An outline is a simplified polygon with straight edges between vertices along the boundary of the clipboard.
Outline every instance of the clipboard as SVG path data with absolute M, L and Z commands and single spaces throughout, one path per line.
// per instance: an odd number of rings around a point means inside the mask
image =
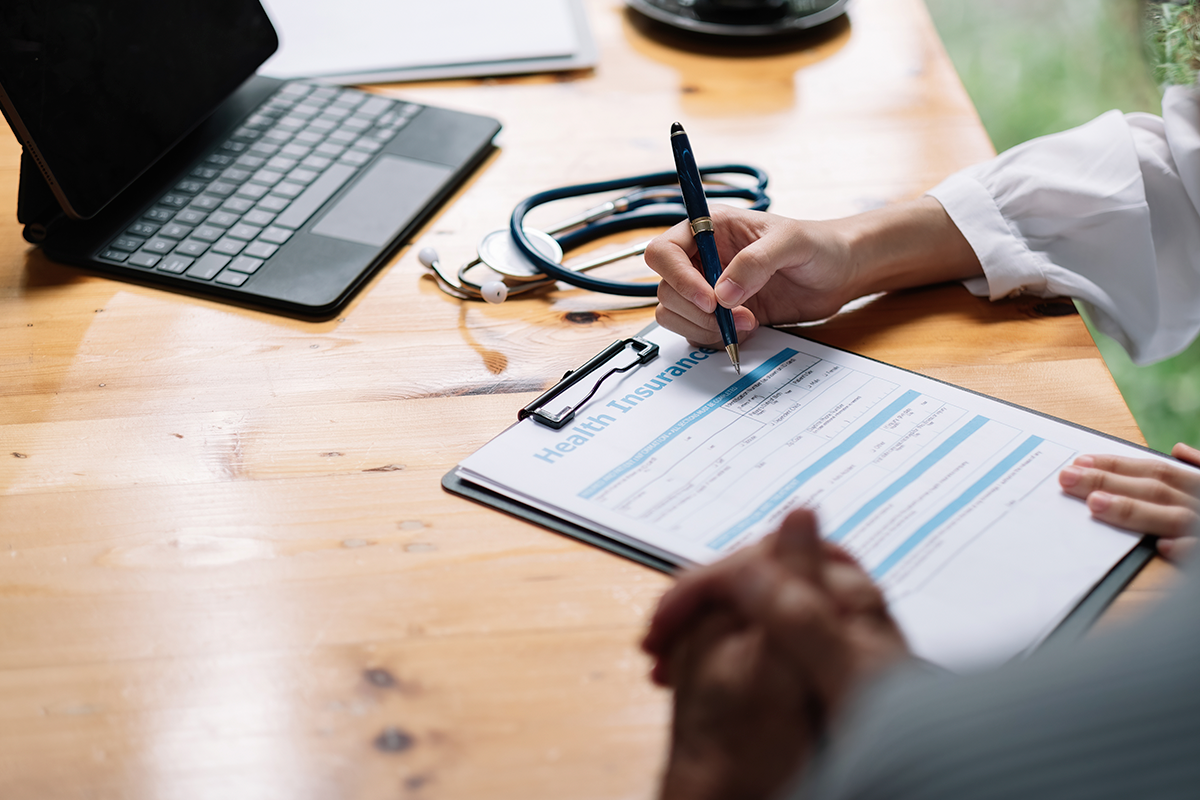
M 554 386 L 518 412 L 518 424 L 528 419 L 556 430 L 569 423 L 577 410 L 588 402 L 604 382 L 613 375 L 635 369 L 653 360 L 658 347 L 644 338 L 658 326 L 652 323 L 633 337 L 615 342 L 577 369 L 569 372 Z M 680 565 L 606 534 L 601 526 L 591 526 L 572 519 L 567 519 L 462 478 L 457 466 L 442 477 L 442 488 L 449 492 L 668 574 L 678 573 Z M 1155 555 L 1155 537 L 1146 535 L 1110 569 L 1038 643 L 1037 647 L 1057 647 L 1083 637 L 1120 593 Z M 1152 453 L 1151 449 L 1135 445 L 1080 425 L 994 398 L 987 397 L 992 401 L 1033 414 Z M 564 405 L 563 395 L 574 387 L 577 391 L 590 386 L 591 390 L 580 403 Z M 960 387 L 953 387 L 980 397 L 988 396 Z M 626 364 L 616 363 L 622 352 L 626 354 Z M 926 379 L 949 386 L 946 382 L 922 376 Z M 1032 552 L 1029 557 L 1038 558 L 1038 552 Z M 811 341 L 799 336 L 800 341 Z

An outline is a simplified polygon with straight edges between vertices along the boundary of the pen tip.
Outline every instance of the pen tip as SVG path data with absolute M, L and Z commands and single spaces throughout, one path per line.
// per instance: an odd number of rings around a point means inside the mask
M 727 352 L 738 375 L 740 375 L 740 361 L 738 344 L 736 342 L 728 345 L 726 347 Z
M 671 127 L 671 134 L 673 135 L 677 133 L 683 132 L 683 126 L 678 122 L 674 122 Z

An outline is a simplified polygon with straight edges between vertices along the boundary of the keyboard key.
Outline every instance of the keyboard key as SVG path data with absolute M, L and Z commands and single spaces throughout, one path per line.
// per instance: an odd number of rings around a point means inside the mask
M 270 224 L 274 219 L 276 214 L 256 208 L 247 213 L 243 218 L 243 221 L 249 224 L 264 227 Z
M 224 255 L 233 256 L 239 254 L 244 247 L 246 242 L 225 236 L 212 245 L 210 253 L 218 253 Z
M 372 118 L 377 117 L 394 106 L 394 101 L 380 96 L 371 96 L 358 108 L 358 114 Z
M 378 141 L 370 139 L 362 139 L 352 144 L 352 149 L 357 151 L 372 152 L 378 151 L 383 145 Z
M 323 171 L 332 163 L 332 159 L 322 156 L 314 155 L 310 155 L 300 163 L 304 167 L 318 171 Z
M 221 198 L 207 194 L 201 194 L 193 199 L 190 208 L 206 211 L 210 211 L 220 206 L 221 202 Z
M 193 263 L 195 259 L 193 258 L 182 256 L 177 253 L 168 256 L 161 261 L 158 265 L 158 270 L 176 274 L 180 274 L 186 271 Z
M 262 240 L 253 242 L 247 246 L 243 252 L 243 256 L 251 256 L 257 258 L 266 259 L 271 257 L 278 249 L 278 245 L 269 243 Z
M 340 155 L 345 150 L 345 146 L 341 144 L 332 142 L 324 142 L 315 149 L 314 154 L 331 158 L 335 158 Z
M 133 224 L 128 230 L 127 234 L 132 236 L 141 237 L 148 237 L 152 236 L 159 230 L 159 226 L 149 222 L 141 221 Z
M 175 254 L 194 258 L 203 255 L 208 249 L 209 243 L 192 238 L 184 241 L 176 247 Z
M 152 253 L 143 251 L 134 254 L 129 257 L 126 263 L 147 268 L 152 268 L 161 260 L 162 256 Z
M 256 170 L 262 167 L 266 162 L 266 157 L 248 154 L 244 154 L 239 157 L 235 163 L 240 167 L 250 170 Z
M 356 166 L 361 166 L 369 161 L 373 158 L 373 154 L 356 150 L 352 150 L 345 153 L 339 160 L 341 163 L 350 164 Z
M 264 261 L 260 259 L 241 255 L 236 258 L 228 265 L 228 269 L 250 274 L 256 272 L 262 265 Z
M 243 223 L 239 223 L 228 230 L 228 236 L 234 238 L 248 241 L 254 239 L 262 230 L 262 228 Z
M 292 231 L 278 226 L 270 226 L 264 230 L 259 237 L 259 241 L 265 242 L 278 245 L 286 242 L 292 234 Z
M 239 184 L 245 181 L 252 174 L 251 170 L 244 169 L 237 166 L 233 166 L 226 169 L 220 174 L 223 181 L 234 184 Z
M 290 182 L 306 185 L 314 180 L 320 173 L 300 166 L 288 173 L 287 178 Z
M 102 252 L 99 256 L 105 259 L 113 261 L 123 262 L 128 258 L 129 253 L 109 248 Z
M 309 98 L 314 100 L 327 101 L 335 97 L 339 94 L 339 89 L 335 87 L 326 86 L 322 86 L 315 89 L 309 94 Z
M 177 222 L 173 222 L 163 227 L 160 234 L 161 236 L 176 240 L 180 240 L 186 238 L 194 229 L 190 226 L 182 225 Z
M 284 177 L 284 173 L 276 170 L 264 168 L 257 171 L 250 179 L 252 182 L 262 184 L 266 186 L 272 186 Z
M 347 129 L 340 129 L 333 132 L 327 137 L 327 141 L 337 142 L 344 144 L 349 144 L 359 139 L 359 132 Z
M 213 153 L 206 157 L 206 163 L 219 167 L 223 167 L 227 166 L 233 162 L 235 157 L 227 153 Z
M 146 211 L 142 218 L 162 223 L 169 222 L 174 216 L 176 212 L 172 209 L 158 206 Z
M 175 221 L 179 223 L 191 226 L 197 225 L 204 222 L 209 213 L 194 207 L 189 207 L 179 212 L 175 217 Z
M 352 131 L 358 133 L 366 130 L 373 126 L 373 119 L 362 117 L 356 115 L 344 121 L 338 131 Z
M 207 194 L 214 195 L 218 197 L 226 197 L 232 194 L 238 188 L 236 184 L 228 181 L 218 180 L 210 184 L 207 190 Z
M 274 187 L 271 194 L 291 199 L 299 195 L 306 187 L 302 184 L 293 183 L 289 181 L 285 181 Z
M 269 195 L 260 200 L 255 209 L 262 210 L 270 212 L 279 212 L 286 208 L 291 201 L 283 197 Z
M 236 193 L 236 197 L 246 198 L 253 200 L 257 200 L 267 193 L 271 187 L 257 183 L 248 183 L 241 186 Z
M 141 249 L 145 252 L 155 253 L 160 255 L 168 253 L 176 246 L 176 241 L 159 236 L 151 239 L 145 243 Z
M 282 145 L 291 140 L 293 135 L 290 132 L 277 129 L 272 129 L 262 136 L 261 141 L 271 144 L 278 145 Z
M 222 150 L 228 153 L 237 154 L 243 152 L 247 146 L 244 142 L 237 141 L 230 139 L 225 142 L 221 147 Z
M 330 198 L 357 170 L 346 165 L 334 164 L 314 182 L 282 212 L 276 220 L 274 225 L 290 228 L 298 228 Z
M 186 180 L 186 179 L 176 184 L 175 190 L 189 195 L 201 192 L 205 187 L 205 183 L 197 180 Z
M 213 179 L 219 174 L 219 170 L 215 167 L 207 166 L 199 166 L 194 169 L 190 173 L 192 177 L 205 181 L 209 181 Z
M 254 201 L 249 199 L 235 196 L 229 198 L 222 204 L 221 209 L 227 212 L 238 215 L 244 214 L 254 206 Z
M 187 276 L 204 280 L 210 280 L 224 268 L 231 260 L 230 256 L 213 253 L 208 253 L 197 260 L 186 272 Z
M 116 238 L 110 245 L 111 249 L 130 252 L 138 250 L 145 243 L 145 239 L 127 236 L 122 236 Z
M 259 141 L 250 148 L 250 152 L 254 155 L 266 158 L 272 157 L 279 150 L 279 145 L 269 142 L 263 141 Z
M 217 275 L 214 282 L 234 286 L 241 286 L 249 278 L 248 274 L 234 271 L 228 269 Z
M 240 218 L 239 214 L 244 212 L 232 213 L 224 211 L 217 211 L 210 215 L 208 220 L 208 224 L 223 228 L 227 228 L 237 223 Z
M 282 172 L 287 172 L 296 166 L 300 162 L 296 159 L 288 158 L 281 156 L 277 156 L 270 159 L 267 163 L 267 167 L 274 170 Z
M 282 85 L 277 93 L 277 96 L 296 98 L 307 95 L 313 88 L 312 84 L 300 82 L 292 82 Z
M 282 147 L 279 152 L 279 156 L 297 159 L 301 159 L 307 156 L 311 151 L 311 147 L 304 145 L 293 143 Z
M 234 131 L 231 138 L 244 142 L 251 142 L 257 140 L 262 133 L 259 129 L 247 126 L 243 126 Z
M 311 146 L 320 143 L 325 137 L 323 133 L 316 131 L 302 131 L 294 136 L 293 141 L 299 144 L 307 145 Z
M 321 118 L 317 118 L 310 122 L 306 130 L 317 132 L 328 132 L 333 130 L 338 127 L 338 123 L 335 119 Z
M 215 241 L 224 235 L 224 229 L 210 224 L 206 224 L 196 228 L 192 234 L 192 238 L 203 242 L 210 243 Z

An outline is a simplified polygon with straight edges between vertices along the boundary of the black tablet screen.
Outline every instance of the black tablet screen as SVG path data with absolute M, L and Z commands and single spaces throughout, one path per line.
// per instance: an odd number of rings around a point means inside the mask
M 0 5 L 0 100 L 14 129 L 50 172 L 59 201 L 71 216 L 86 218 L 96 213 L 206 117 L 275 50 L 279 41 L 259 0 L 11 0 Z

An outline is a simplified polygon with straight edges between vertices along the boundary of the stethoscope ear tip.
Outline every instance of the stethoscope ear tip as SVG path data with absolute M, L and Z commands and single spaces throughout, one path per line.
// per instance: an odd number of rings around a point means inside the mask
M 417 257 L 421 264 L 428 268 L 433 268 L 439 261 L 439 257 L 437 251 L 431 247 L 423 247 L 418 253 Z
M 485 301 L 491 304 L 498 304 L 502 303 L 507 299 L 508 293 L 508 286 L 502 281 L 490 281 L 481 285 L 480 290 L 480 294 Z

